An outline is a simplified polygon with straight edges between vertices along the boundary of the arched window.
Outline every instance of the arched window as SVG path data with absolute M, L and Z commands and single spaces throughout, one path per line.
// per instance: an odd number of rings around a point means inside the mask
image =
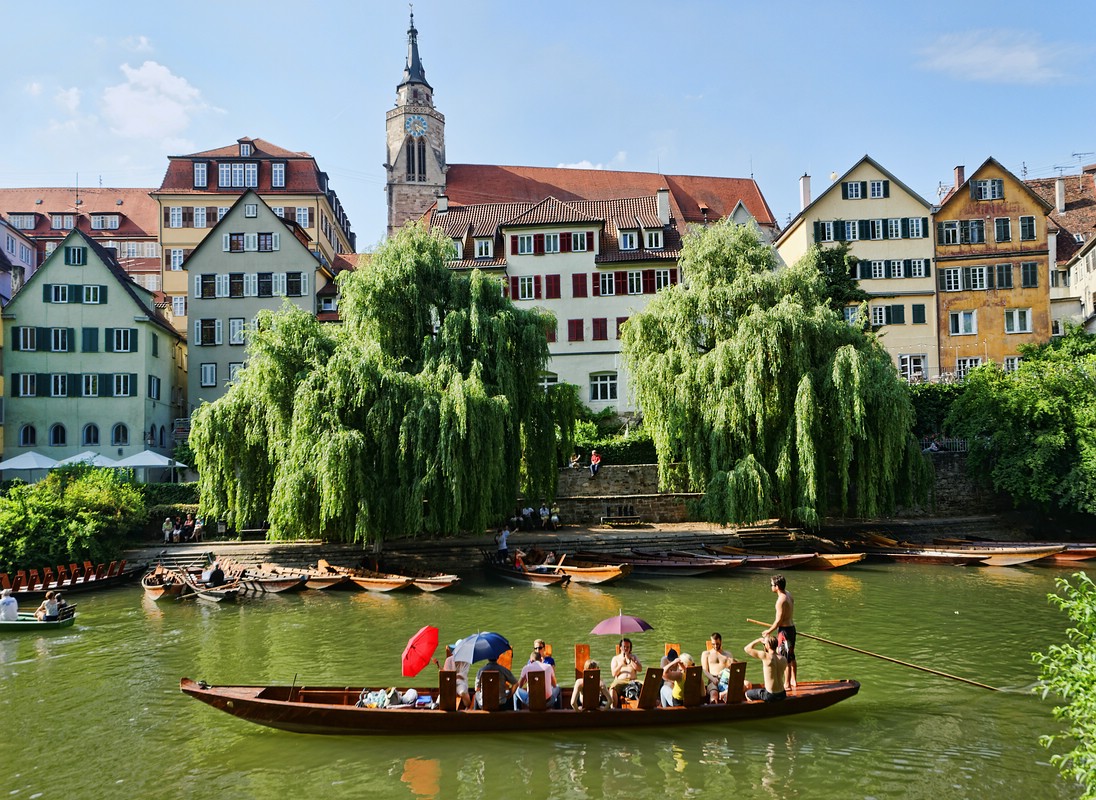
M 426 182 L 426 146 L 423 138 L 407 137 L 407 181 Z
M 84 428 L 82 434 L 82 446 L 98 446 L 100 443 L 100 435 L 98 426 L 95 424 L 87 424 Z
M 36 446 L 37 442 L 36 430 L 34 426 L 30 425 L 25 425 L 20 429 L 19 438 L 19 445 L 25 447 L 31 447 Z
M 49 442 L 50 446 L 66 446 L 67 442 L 67 435 L 65 426 L 59 423 L 56 423 L 50 427 L 49 434 Z
M 129 434 L 128 427 L 124 424 L 118 423 L 113 426 L 111 443 L 115 446 L 128 446 L 129 442 Z
M 161 424 L 159 431 L 159 444 L 161 448 L 166 447 L 166 427 Z
M 156 446 L 157 440 L 157 428 L 155 424 L 151 424 L 149 432 L 146 441 L 146 445 L 150 448 Z

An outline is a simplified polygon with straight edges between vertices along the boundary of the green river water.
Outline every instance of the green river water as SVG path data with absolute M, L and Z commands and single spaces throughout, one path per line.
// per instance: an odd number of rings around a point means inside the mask
M 409 685 L 400 675 L 400 655 L 408 637 L 425 624 L 437 625 L 445 642 L 477 630 L 496 630 L 511 639 L 520 665 L 537 636 L 553 642 L 561 676 L 571 675 L 573 642 L 589 642 L 594 656 L 608 663 L 614 641 L 586 634 L 597 622 L 620 611 L 644 617 L 655 629 L 632 637 L 643 664 L 657 663 L 665 641 L 675 641 L 698 657 L 708 634 L 717 630 L 736 652 L 761 630 L 744 619 L 772 619 L 769 573 L 753 572 L 718 578 L 627 581 L 603 588 L 538 589 L 512 586 L 473 576 L 457 591 L 432 594 L 305 593 L 224 604 L 147 600 L 139 586 L 81 596 L 75 628 L 41 634 L 0 634 L 0 796 L 23 798 L 513 798 L 651 798 L 704 796 L 794 798 L 1070 798 L 1081 792 L 1058 777 L 1037 737 L 1055 730 L 1051 704 L 1030 693 L 1038 673 L 1030 654 L 1059 640 L 1068 620 L 1044 600 L 1063 571 L 1050 568 L 959 568 L 863 564 L 833 572 L 787 572 L 799 630 L 999 687 L 996 693 L 801 638 L 798 649 L 801 679 L 853 678 L 862 682 L 861 694 L 828 710 L 754 724 L 549 734 L 325 738 L 281 732 L 243 722 L 186 697 L 177 690 L 181 675 L 219 683 L 284 683 Z M 755 661 L 747 677 L 760 679 Z

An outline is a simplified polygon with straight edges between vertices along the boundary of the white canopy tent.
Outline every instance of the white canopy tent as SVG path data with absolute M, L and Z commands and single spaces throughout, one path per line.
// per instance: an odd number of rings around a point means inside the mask
M 187 465 L 174 459 L 149 450 L 144 451 L 116 461 L 114 466 L 118 467 L 144 470 L 143 478 L 145 482 L 149 481 L 149 470 L 158 469 L 165 469 L 170 470 L 169 476 L 165 482 L 175 482 L 175 469 L 186 469 Z
M 118 465 L 117 461 L 98 453 L 89 450 L 67 458 L 58 461 L 56 465 L 59 466 L 82 463 L 97 467 L 114 467 Z
M 0 472 L 4 473 L 4 478 L 23 478 L 23 475 L 12 475 L 11 472 L 27 472 L 25 477 L 28 482 L 33 482 L 43 477 L 44 473 L 57 464 L 56 460 L 35 451 L 29 451 L 0 462 Z M 41 473 L 36 478 L 34 472 Z

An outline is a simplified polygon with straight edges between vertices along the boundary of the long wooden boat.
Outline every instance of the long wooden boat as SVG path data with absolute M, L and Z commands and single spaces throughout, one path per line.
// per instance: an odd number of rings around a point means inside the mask
M 166 598 L 177 598 L 182 592 L 186 585 L 183 578 L 177 571 L 166 568 L 162 565 L 158 565 L 153 569 L 147 572 L 141 579 L 141 583 L 146 595 L 157 601 Z
M 950 552 L 937 549 L 870 549 L 865 552 L 870 557 L 876 559 L 899 562 L 932 565 L 975 566 L 983 564 L 985 557 L 978 555 Z
M 491 574 L 511 582 L 528 585 L 548 587 L 553 586 L 564 587 L 571 581 L 571 576 L 565 573 L 557 572 L 538 571 L 534 568 L 521 569 L 508 562 L 500 560 L 496 554 L 484 551 L 484 567 Z
M 682 724 L 715 724 L 759 720 L 825 709 L 858 693 L 859 683 L 852 680 L 802 682 L 781 702 L 750 701 L 665 708 L 586 711 L 569 708 L 570 690 L 564 690 L 563 708 L 540 711 L 495 711 L 473 710 L 451 711 L 407 706 L 387 708 L 356 707 L 364 687 L 262 686 L 213 686 L 183 677 L 180 682 L 181 691 L 197 700 L 249 722 L 298 733 L 341 735 L 445 734 L 449 733 L 518 732 L 570 729 L 661 727 Z M 439 695 L 436 688 L 417 688 L 419 697 Z
M 241 592 L 253 594 L 296 592 L 306 588 L 306 575 L 302 572 L 294 574 L 286 573 L 270 573 L 256 567 L 246 566 L 224 558 L 219 558 L 220 563 L 228 579 L 239 583 Z
M 549 565 L 540 565 L 536 569 L 542 571 L 549 571 L 568 575 L 572 583 L 599 584 L 614 582 L 631 574 L 633 568 L 631 564 L 602 564 L 566 558 L 562 564 Z
M 410 578 L 414 587 L 422 591 L 434 592 L 458 586 L 462 580 L 460 576 L 452 573 L 434 572 L 427 570 L 401 568 L 395 569 L 383 569 L 383 571 Z
M 704 545 L 703 549 L 712 555 L 719 556 L 737 555 L 746 559 L 741 568 L 749 569 L 778 570 L 794 569 L 802 566 L 816 557 L 817 553 L 774 554 L 733 553 L 727 546 L 714 546 Z
M 812 560 L 800 564 L 797 568 L 807 570 L 827 570 L 841 568 L 865 560 L 867 554 L 862 553 L 816 553 Z
M 1036 560 L 1035 563 L 1040 566 L 1075 566 L 1077 562 L 1096 559 L 1096 543 L 1044 542 L 1015 542 L 969 539 L 946 538 L 934 540 L 936 544 L 944 547 L 981 548 L 991 549 L 1002 548 L 1032 548 L 1044 546 L 1060 546 L 1064 548 L 1062 551 L 1050 554 Z
M 724 567 L 719 564 L 696 559 L 666 558 L 662 559 L 637 555 L 635 553 L 579 551 L 574 554 L 578 560 L 602 564 L 631 564 L 632 574 L 636 576 L 652 577 L 697 576 L 721 571 Z
M 292 577 L 305 576 L 305 588 L 317 590 L 327 590 L 337 588 L 349 588 L 349 577 L 342 573 L 314 568 L 296 569 L 269 562 L 265 562 L 258 565 L 258 569 L 270 575 L 277 577 Z
M 47 591 L 60 591 L 65 595 L 115 587 L 139 579 L 149 567 L 147 563 L 129 565 L 123 560 L 97 566 L 86 560 L 83 567 L 76 564 L 62 565 L 55 571 L 47 566 L 41 571 L 34 569 L 17 571 L 12 579 L 5 573 L 0 573 L 0 588 L 10 588 L 19 602 L 43 599 Z
M 69 604 L 61 609 L 58 619 L 45 621 L 36 619 L 34 612 L 19 612 L 17 620 L 0 620 L 0 632 L 48 630 L 70 627 L 74 625 L 76 616 L 76 604 Z
M 1013 566 L 1033 562 L 1065 551 L 1065 545 L 1042 545 L 1035 546 L 965 547 L 937 546 L 939 550 L 967 555 L 973 555 L 982 557 L 984 566 Z
M 210 602 L 216 602 L 233 601 L 237 599 L 241 591 L 241 587 L 238 581 L 229 582 L 216 587 L 210 586 L 194 576 L 186 572 L 182 573 L 186 586 L 179 598 L 184 599 L 191 597 Z
M 317 563 L 317 571 L 345 575 L 351 585 L 357 588 L 374 592 L 386 592 L 403 589 L 411 586 L 413 581 L 410 577 L 361 568 L 352 568 L 329 564 L 325 559 L 319 559 Z

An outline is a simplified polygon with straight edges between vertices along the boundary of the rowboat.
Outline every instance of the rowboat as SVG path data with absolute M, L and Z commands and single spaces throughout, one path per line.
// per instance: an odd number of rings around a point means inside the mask
M 930 565 L 974 566 L 983 564 L 985 557 L 978 555 L 944 551 L 939 549 L 900 549 L 872 549 L 865 551 L 869 557 L 883 560 Z
M 484 551 L 484 565 L 488 572 L 496 576 L 515 583 L 537 586 L 565 586 L 571 581 L 571 576 L 562 572 L 539 571 L 535 568 L 522 569 L 507 561 L 503 561 L 494 553 Z
M 797 568 L 804 565 L 814 559 L 819 554 L 815 553 L 776 554 L 754 554 L 743 552 L 735 553 L 731 552 L 738 549 L 725 546 L 713 546 L 703 545 L 704 550 L 714 555 L 739 555 L 746 560 L 741 566 L 746 569 L 781 570 Z
M 1036 560 L 1036 564 L 1040 566 L 1075 566 L 1077 562 L 1087 561 L 1096 558 L 1096 543 L 1042 542 L 1017 542 L 959 539 L 935 539 L 936 544 L 943 546 L 953 546 L 965 548 L 991 549 L 1004 548 L 1033 548 L 1045 546 L 1059 546 L 1065 548 L 1061 551 L 1044 556 Z
M 968 547 L 938 546 L 938 549 L 947 552 L 981 557 L 983 565 L 992 566 L 1013 566 L 1032 562 L 1061 553 L 1066 549 L 1064 545 Z
M 536 568 L 540 570 L 551 571 L 568 575 L 572 583 L 595 584 L 600 584 L 613 582 L 629 575 L 632 571 L 632 564 L 599 564 L 591 562 L 575 560 L 567 558 L 563 563 L 553 565 L 549 564 Z
M 717 572 L 725 568 L 720 564 L 695 558 L 691 559 L 675 558 L 659 558 L 644 556 L 633 553 L 579 551 L 574 554 L 577 559 L 599 564 L 631 564 L 632 574 L 636 576 L 654 577 L 697 576 Z
M 166 598 L 178 598 L 185 586 L 185 582 L 178 572 L 166 568 L 162 565 L 158 565 L 147 573 L 140 579 L 146 595 L 155 600 L 160 600 Z
M 76 604 L 71 604 L 63 607 L 60 611 L 58 619 L 54 620 L 38 620 L 33 612 L 19 612 L 17 620 L 6 620 L 0 621 L 0 632 L 47 630 L 70 627 L 74 625 L 76 614 Z
M 127 566 L 127 561 L 95 565 L 87 560 L 82 567 L 74 563 L 67 566 L 58 566 L 56 572 L 47 566 L 41 573 L 36 569 L 18 570 L 12 579 L 7 573 L 0 573 L 0 589 L 9 588 L 18 600 L 42 600 L 47 591 L 60 591 L 65 594 L 78 593 L 114 587 L 139 579 L 149 566 L 145 563 Z
M 273 574 L 259 568 L 245 566 L 224 558 L 219 559 L 227 578 L 239 583 L 241 592 L 254 594 L 291 592 L 300 591 L 306 588 L 306 576 L 302 571 L 295 574 L 283 573 Z
M 344 575 L 352 586 L 357 588 L 374 592 L 387 592 L 407 588 L 414 582 L 410 577 L 361 568 L 350 568 L 329 564 L 325 559 L 318 559 L 317 564 L 317 571 Z
M 349 580 L 346 574 L 314 568 L 298 569 L 285 567 L 274 563 L 265 562 L 258 565 L 258 569 L 267 574 L 277 577 L 292 577 L 305 576 L 305 587 L 309 589 L 326 590 L 341 587 L 349 586 Z
M 816 553 L 813 559 L 798 565 L 798 569 L 811 570 L 826 570 L 835 569 L 862 561 L 866 558 L 866 553 Z
M 575 729 L 661 727 L 688 723 L 713 724 L 753 721 L 825 709 L 858 693 L 860 683 L 850 680 L 802 682 L 781 702 L 748 701 L 673 707 L 636 708 L 590 711 L 570 709 L 570 690 L 563 690 L 563 708 L 540 711 L 482 710 L 451 711 L 410 705 L 381 708 L 357 707 L 357 702 L 369 688 L 347 687 L 211 685 L 184 677 L 180 682 L 181 691 L 197 700 L 249 722 L 298 733 L 337 735 L 445 734 L 449 733 L 526 732 Z M 420 697 L 439 697 L 437 687 L 415 689 Z
M 241 588 L 239 582 L 233 581 L 214 587 L 207 584 L 198 578 L 186 572 L 181 573 L 186 586 L 179 599 L 193 597 L 210 602 L 220 602 L 236 600 L 240 594 Z
M 460 585 L 462 579 L 456 574 L 437 572 L 426 570 L 400 568 L 396 569 L 384 569 L 383 571 L 409 578 L 412 582 L 412 586 L 422 591 L 434 592 Z

